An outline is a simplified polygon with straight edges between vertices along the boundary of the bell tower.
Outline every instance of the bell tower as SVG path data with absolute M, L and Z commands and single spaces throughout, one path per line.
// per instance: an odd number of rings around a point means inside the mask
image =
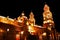
M 54 27 L 54 23 L 52 14 L 48 5 L 46 4 L 45 3 L 43 10 L 44 10 L 43 15 L 43 27 L 47 27 L 45 28 L 50 27 L 50 28 Z

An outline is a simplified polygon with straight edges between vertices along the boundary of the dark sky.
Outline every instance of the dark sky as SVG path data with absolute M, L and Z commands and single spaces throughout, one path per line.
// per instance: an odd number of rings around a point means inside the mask
M 60 4 L 59 0 L 47 0 L 49 1 L 45 0 L 21 0 L 11 1 L 7 1 L 5 0 L 3 3 L 3 0 L 0 4 L 0 15 L 5 16 L 10 16 L 12 18 L 16 18 L 20 15 L 22 11 L 24 11 L 26 16 L 28 17 L 30 12 L 33 11 L 34 15 L 35 15 L 36 23 L 36 24 L 41 25 L 42 25 L 43 20 L 42 22 L 43 16 L 42 18 L 43 8 L 46 1 L 46 5 L 47 3 L 50 7 L 51 11 L 53 15 L 53 17 L 55 24 L 55 29 L 56 27 L 57 31 L 60 31 L 59 28 L 60 30 L 60 9 L 59 11 L 60 7 L 60 6 L 59 2 Z

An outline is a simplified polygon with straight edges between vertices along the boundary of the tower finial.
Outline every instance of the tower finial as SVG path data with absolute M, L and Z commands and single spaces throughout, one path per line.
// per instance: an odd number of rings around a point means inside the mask
M 33 12 L 32 11 L 31 9 L 30 16 L 34 16 Z
M 46 4 L 45 3 L 43 10 L 46 11 L 50 9 L 48 5 Z
M 25 15 L 24 12 L 24 10 L 21 15 Z

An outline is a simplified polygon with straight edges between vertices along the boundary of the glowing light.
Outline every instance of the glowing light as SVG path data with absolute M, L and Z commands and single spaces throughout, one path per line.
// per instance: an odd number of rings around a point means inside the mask
M 15 19 L 9 18 L 9 16 L 5 17 L 4 16 L 0 16 L 0 22 L 7 23 L 8 24 L 12 24 L 14 20 Z
M 9 29 L 6 30 L 9 31 Z
M 0 32 L 3 32 L 2 28 L 1 30 L 0 28 Z
M 34 35 L 34 32 L 30 32 L 31 35 Z
M 14 19 L 10 18 L 8 18 L 9 20 L 14 21 Z
M 23 32 L 25 31 L 21 31 L 21 34 L 25 33 Z
M 26 24 L 29 25 L 28 21 Z
M 45 21 L 45 18 L 44 19 Z
M 44 8 L 45 12 L 47 10 L 49 10 L 49 6 L 46 4 L 45 4 Z
M 46 21 L 43 22 L 44 24 L 48 22 Z
M 25 15 L 24 12 L 20 15 L 24 16 Z
M 18 22 L 23 22 L 20 20 L 18 20 Z
M 20 35 L 18 34 L 16 34 L 16 40 L 20 40 Z
M 1 18 L 5 18 L 7 17 L 1 16 L 0 17 Z
M 34 26 L 32 22 L 31 25 L 32 26 Z
M 46 32 L 41 35 L 46 36 Z
M 28 31 L 31 32 L 35 32 L 34 27 L 30 26 L 28 26 Z
M 42 26 L 35 25 L 33 26 L 41 28 Z
M 2 21 L 4 23 L 8 23 L 6 21 Z
M 47 27 L 49 28 L 47 29 L 51 31 L 51 27 Z
M 51 20 L 47 20 L 47 22 L 51 22 Z
M 51 25 L 53 24 L 48 24 Z
M 21 35 L 17 34 L 16 33 L 16 37 L 19 37 Z
M 0 32 L 3 32 L 3 30 L 0 30 Z

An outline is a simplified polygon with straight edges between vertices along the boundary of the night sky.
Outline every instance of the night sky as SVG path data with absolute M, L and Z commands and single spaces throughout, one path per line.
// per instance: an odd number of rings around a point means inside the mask
M 29 17 L 29 13 L 32 11 L 34 13 L 36 21 L 36 24 L 41 25 L 42 25 L 43 19 L 43 14 L 42 16 L 43 10 L 43 8 L 45 3 L 50 6 L 50 9 L 53 15 L 53 18 L 55 23 L 55 27 L 58 32 L 60 32 L 60 9 L 59 11 L 60 7 L 60 6 L 59 2 L 60 4 L 59 0 L 47 0 L 49 1 L 45 0 L 18 0 L 14 1 L 10 0 L 12 1 L 5 1 L 7 0 L 3 1 L 0 3 L 0 15 L 5 16 L 9 16 L 11 18 L 17 18 L 19 15 L 20 17 L 20 15 L 22 12 L 23 10 L 25 14 L 28 18 Z

